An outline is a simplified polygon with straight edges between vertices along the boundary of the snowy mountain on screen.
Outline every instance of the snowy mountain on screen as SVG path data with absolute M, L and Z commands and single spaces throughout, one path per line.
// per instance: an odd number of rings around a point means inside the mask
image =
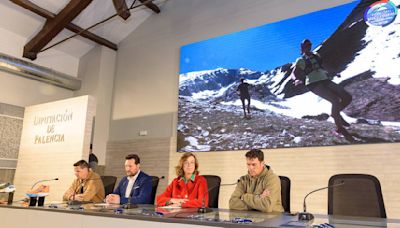
M 335 128 L 330 114 L 331 104 L 310 92 L 305 86 L 294 86 L 291 78 L 293 61 L 262 72 L 244 68 L 236 69 L 225 69 L 221 68 L 204 71 L 192 72 L 180 75 L 178 123 L 178 150 L 187 151 L 230 150 L 254 148 L 329 145 L 349 143 L 342 140 L 337 140 L 329 136 L 330 128 Z M 324 68 L 335 83 L 344 87 L 353 97 L 352 103 L 341 113 L 347 121 L 354 124 L 352 128 L 366 142 L 385 142 L 400 141 L 400 15 L 390 25 L 383 27 L 370 27 L 364 22 L 362 9 L 376 1 L 363 0 L 328 39 L 314 49 L 322 58 Z M 241 102 L 236 91 L 241 78 L 245 78 L 247 83 L 251 84 L 250 89 L 253 120 L 243 123 L 239 120 L 243 114 Z M 399 8 L 400 0 L 391 1 Z M 375 124 L 375 126 L 367 126 L 360 123 Z M 306 119 L 310 116 L 321 121 Z

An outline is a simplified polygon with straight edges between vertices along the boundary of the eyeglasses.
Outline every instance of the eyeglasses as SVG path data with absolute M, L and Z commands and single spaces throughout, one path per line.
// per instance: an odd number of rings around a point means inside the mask
M 188 166 L 195 165 L 195 162 L 190 162 L 186 161 L 182 164 L 185 166 Z

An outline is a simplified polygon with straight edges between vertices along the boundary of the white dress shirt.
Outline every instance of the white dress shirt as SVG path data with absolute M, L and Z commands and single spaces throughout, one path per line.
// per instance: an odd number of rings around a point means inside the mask
M 140 170 L 135 174 L 137 175 L 132 176 L 128 176 L 127 178 L 129 181 L 126 189 L 125 196 L 127 198 L 129 198 L 131 192 L 135 182 L 140 172 Z

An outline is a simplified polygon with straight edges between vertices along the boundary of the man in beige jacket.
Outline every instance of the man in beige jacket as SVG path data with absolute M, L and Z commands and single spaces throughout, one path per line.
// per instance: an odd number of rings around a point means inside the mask
M 256 210 L 264 212 L 282 212 L 284 211 L 281 200 L 281 186 L 279 177 L 271 170 L 269 166 L 265 165 L 263 152 L 258 149 L 252 149 L 245 154 L 246 158 L 248 171 L 247 175 L 241 177 L 230 199 L 229 204 L 230 209 L 243 210 Z
M 105 192 L 103 184 L 101 179 L 99 175 L 93 171 L 89 170 L 89 164 L 84 160 L 80 160 L 74 164 L 74 171 L 77 178 L 73 182 L 69 189 L 64 193 L 63 200 L 67 201 L 71 200 L 82 201 L 91 201 L 97 203 L 102 202 L 105 196 Z

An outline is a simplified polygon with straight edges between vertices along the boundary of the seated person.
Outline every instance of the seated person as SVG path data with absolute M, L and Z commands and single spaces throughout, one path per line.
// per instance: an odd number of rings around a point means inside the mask
M 184 153 L 180 159 L 178 166 L 175 167 L 177 176 L 167 188 L 164 192 L 157 197 L 157 206 L 166 206 L 168 205 L 181 207 L 186 208 L 199 208 L 203 206 L 208 208 L 208 192 L 207 181 L 204 177 L 199 175 L 198 169 L 199 165 L 196 156 L 192 153 Z
M 74 167 L 75 176 L 78 177 L 73 182 L 69 189 L 64 193 L 63 200 L 67 201 L 71 200 L 82 201 L 89 201 L 93 202 L 98 203 L 102 202 L 105 196 L 105 193 L 103 183 L 99 175 L 90 170 L 89 169 L 89 164 L 84 160 L 80 160 L 73 165 Z
M 130 154 L 125 157 L 125 171 L 127 176 L 123 177 L 114 191 L 113 194 L 109 194 L 106 198 L 106 203 L 121 204 L 150 204 L 152 199 L 151 200 L 152 184 L 152 178 L 148 175 L 140 170 L 140 159 L 138 155 L 134 154 Z
M 92 144 L 90 144 L 89 157 L 88 161 L 89 165 L 89 167 L 92 171 L 97 172 L 98 164 L 98 160 L 97 156 L 93 153 Z
M 281 200 L 281 186 L 279 177 L 275 174 L 269 166 L 265 165 L 263 152 L 258 149 L 252 149 L 246 153 L 245 157 L 247 162 L 248 174 L 241 177 L 234 191 L 231 196 L 229 203 L 229 208 L 239 210 L 256 210 L 264 212 L 282 212 L 284 211 Z

